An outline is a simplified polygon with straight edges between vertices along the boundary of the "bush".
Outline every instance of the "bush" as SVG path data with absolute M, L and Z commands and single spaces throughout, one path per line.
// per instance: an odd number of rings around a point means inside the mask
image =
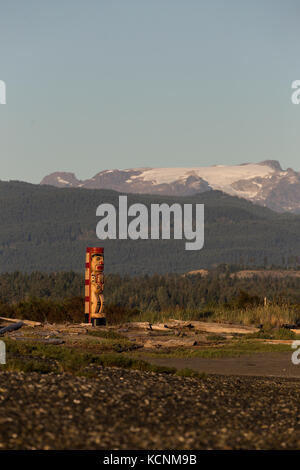
M 82 322 L 84 319 L 84 299 L 80 297 L 75 297 L 60 301 L 48 300 L 44 298 L 32 298 L 18 302 L 17 304 L 8 305 L 4 304 L 0 304 L 0 314 L 3 316 L 14 318 L 26 319 L 34 321 L 54 323 L 71 322 Z
M 255 295 L 249 295 L 246 291 L 242 290 L 240 290 L 239 294 L 235 300 L 234 299 L 233 304 L 238 308 L 245 309 L 248 307 L 254 307 L 259 305 L 262 304 L 262 303 L 259 297 Z
M 133 309 L 124 307 L 125 306 L 113 305 L 108 305 L 104 308 L 106 315 L 107 323 L 111 325 L 125 323 L 131 321 L 132 319 L 140 314 L 140 311 L 136 308 Z

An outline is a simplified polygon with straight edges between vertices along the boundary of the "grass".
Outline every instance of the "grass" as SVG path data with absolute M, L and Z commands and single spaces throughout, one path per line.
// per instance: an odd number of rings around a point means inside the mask
M 164 323 L 171 319 L 186 321 L 190 321 L 193 317 L 193 312 L 187 310 L 175 309 L 171 309 L 164 311 L 145 311 L 138 314 L 128 319 L 128 321 L 137 322 L 148 322 L 152 324 L 159 323 Z
M 99 353 L 102 352 L 120 352 L 133 349 L 136 347 L 136 343 L 131 341 L 124 337 L 120 339 L 101 338 L 101 341 L 97 340 L 96 335 L 92 335 L 95 337 L 83 339 L 76 341 L 76 347 L 80 349 L 89 350 L 94 351 Z
M 266 306 L 252 306 L 244 308 L 230 307 L 226 307 L 221 305 L 217 305 L 203 309 L 170 309 L 158 312 L 145 311 L 127 320 L 130 321 L 148 321 L 151 323 L 164 323 L 171 319 L 175 319 L 185 321 L 208 321 L 222 323 L 232 323 L 250 326 L 263 324 L 269 328 L 275 327 L 279 328 L 282 324 L 295 324 L 299 318 L 299 311 L 287 304 L 282 305 L 270 304 Z
M 179 370 L 178 370 L 175 375 L 182 377 L 200 378 L 203 379 L 207 377 L 207 374 L 203 373 L 199 373 L 196 371 L 192 369 L 188 368 L 184 368 Z
M 123 335 L 115 331 L 110 329 L 111 330 L 89 330 L 87 333 L 88 336 L 90 336 L 107 339 L 116 340 L 122 340 L 126 339 Z
M 280 344 L 271 344 L 248 340 L 238 340 L 229 344 L 194 349 L 181 347 L 163 352 L 164 351 L 153 352 L 146 355 L 154 357 L 173 358 L 191 358 L 195 357 L 204 358 L 209 358 L 238 357 L 242 355 L 249 355 L 257 353 L 279 352 L 286 351 L 290 351 L 291 349 L 290 345 Z
M 5 370 L 23 372 L 27 373 L 32 372 L 37 372 L 43 374 L 50 373 L 54 371 L 54 369 L 51 365 L 44 362 L 40 360 L 32 359 L 28 360 L 16 359 L 9 359 L 8 363 L 4 366 Z
M 295 323 L 299 314 L 294 311 L 287 305 L 268 305 L 266 306 L 249 307 L 244 309 L 228 309 L 219 307 L 214 310 L 213 315 L 209 318 L 213 321 L 236 323 L 247 325 L 262 325 L 270 327 L 279 327 L 285 323 Z
M 83 353 L 77 350 L 62 346 L 57 346 L 25 342 L 19 343 L 7 338 L 6 342 L 8 362 L 4 367 L 5 370 L 14 371 L 49 373 L 60 373 L 67 372 L 78 376 L 97 377 L 97 366 L 108 367 L 115 367 L 155 373 L 159 373 L 176 375 L 184 377 L 194 377 L 203 378 L 203 376 L 191 370 L 185 369 L 178 371 L 175 367 L 160 366 L 150 363 L 142 359 L 114 353 L 104 354 Z
M 250 339 L 254 338 L 261 339 L 265 339 L 286 340 L 292 340 L 297 338 L 297 335 L 292 331 L 288 329 L 284 328 L 280 328 L 276 329 L 261 329 L 259 332 L 246 335 L 246 338 Z
M 208 341 L 217 342 L 222 342 L 226 341 L 226 337 L 221 335 L 213 334 L 209 334 L 211 335 L 207 335 L 206 338 Z
M 119 352 L 127 351 L 137 348 L 137 343 L 130 340 L 121 334 L 113 330 L 100 330 L 92 330 L 87 332 L 86 336 L 71 342 L 69 342 L 69 346 L 72 346 L 85 351 L 93 351 L 98 353 L 105 352 Z

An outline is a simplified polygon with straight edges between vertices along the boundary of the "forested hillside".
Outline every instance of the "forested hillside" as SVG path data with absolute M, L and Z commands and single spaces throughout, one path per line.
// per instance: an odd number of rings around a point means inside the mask
M 105 273 L 131 274 L 132 275 L 175 272 L 180 273 L 195 269 L 211 267 L 221 263 L 226 263 L 252 266 L 298 266 L 300 262 L 300 216 L 275 213 L 268 209 L 253 204 L 245 200 L 229 196 L 217 191 L 211 191 L 191 197 L 175 197 L 128 194 L 128 204 L 139 202 L 148 205 L 154 203 L 205 203 L 205 245 L 201 251 L 186 251 L 184 248 L 185 240 L 111 240 L 101 241 L 97 239 L 95 231 L 97 222 L 96 209 L 100 203 L 113 203 L 117 208 L 119 193 L 110 190 L 62 189 L 19 182 L 0 182 L 0 260 L 1 272 L 11 272 L 17 270 L 24 272 L 40 271 L 47 272 L 72 270 L 82 272 L 84 268 L 86 245 L 105 246 Z

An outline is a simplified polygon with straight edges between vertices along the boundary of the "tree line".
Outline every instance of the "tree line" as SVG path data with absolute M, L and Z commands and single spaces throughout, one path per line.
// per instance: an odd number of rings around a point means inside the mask
M 188 309 L 199 309 L 206 305 L 216 305 L 233 304 L 239 297 L 241 292 L 245 292 L 249 296 L 262 303 L 265 296 L 271 302 L 284 303 L 300 303 L 300 277 L 292 276 L 287 270 L 285 277 L 277 278 L 271 275 L 255 275 L 251 278 L 240 278 L 236 274 L 240 267 L 234 266 L 221 265 L 210 271 L 204 276 L 200 274 L 194 275 L 184 275 L 176 274 L 162 275 L 122 276 L 115 274 L 106 274 L 105 279 L 105 305 L 115 305 L 145 310 L 158 311 L 178 307 Z M 56 301 L 64 301 L 71 298 L 84 298 L 84 275 L 73 271 L 52 273 L 34 272 L 29 274 L 18 272 L 0 274 L 0 303 L 5 304 L 12 304 L 34 298 Z

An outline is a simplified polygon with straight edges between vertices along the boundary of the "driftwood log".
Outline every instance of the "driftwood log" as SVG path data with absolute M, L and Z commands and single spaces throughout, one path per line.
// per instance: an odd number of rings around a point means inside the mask
M 20 322 L 24 323 L 24 325 L 33 327 L 42 325 L 41 324 L 41 322 L 34 321 L 28 320 L 24 320 L 13 318 L 1 317 L 0 315 L 0 320 L 2 320 L 6 322 L 14 322 L 12 323 Z
M 21 321 L 20 321 L 11 325 L 4 327 L 0 329 L 0 336 L 4 334 L 5 333 L 20 329 L 25 324 Z

